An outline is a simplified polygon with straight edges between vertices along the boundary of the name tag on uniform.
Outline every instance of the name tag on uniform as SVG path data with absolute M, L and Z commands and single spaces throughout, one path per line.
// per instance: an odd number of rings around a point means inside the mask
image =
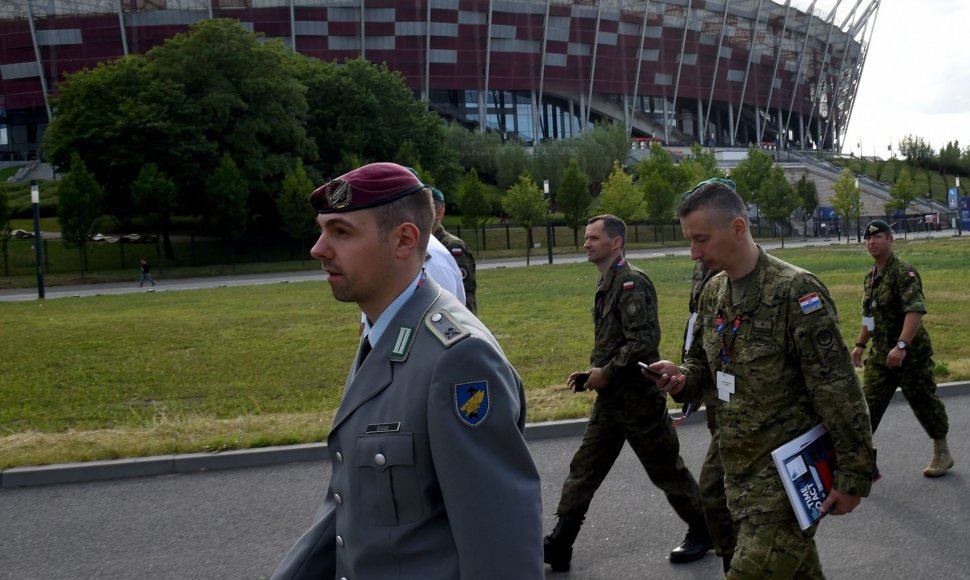
M 870 316 L 864 316 L 862 319 L 862 324 L 869 332 L 873 332 L 875 329 L 875 324 L 874 317 Z
M 391 432 L 399 432 L 401 424 L 400 422 L 394 422 L 392 423 L 368 424 L 365 431 L 365 434 L 371 434 Z
M 718 396 L 719 399 L 726 402 L 730 402 L 730 395 L 735 393 L 735 377 L 727 372 L 717 371 L 716 376 L 716 381 Z

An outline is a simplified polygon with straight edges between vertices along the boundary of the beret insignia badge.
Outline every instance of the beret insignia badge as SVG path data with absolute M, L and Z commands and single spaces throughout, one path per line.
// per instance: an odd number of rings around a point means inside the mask
M 352 189 L 349 182 L 341 179 L 334 179 L 326 185 L 325 192 L 330 207 L 334 209 L 342 209 L 350 205 L 352 200 Z

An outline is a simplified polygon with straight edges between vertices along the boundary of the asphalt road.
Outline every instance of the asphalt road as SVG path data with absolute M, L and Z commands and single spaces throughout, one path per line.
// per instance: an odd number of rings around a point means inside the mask
M 318 461 L 277 466 L 39 487 L 0 490 L 0 579 L 266 579 L 289 546 L 305 529 L 324 492 L 329 476 L 329 462 Z M 931 444 L 905 403 L 892 404 L 876 437 L 882 480 L 875 484 L 874 492 L 853 514 L 823 520 L 817 539 L 825 573 L 831 579 L 964 579 L 970 577 L 970 492 L 966 468 L 970 449 L 970 394 L 945 397 L 951 423 L 950 444 L 958 466 L 938 481 L 920 475 L 930 456 Z M 671 565 L 666 557 L 686 531 L 627 447 L 598 494 L 576 546 L 572 571 L 566 575 L 547 572 L 547 577 L 591 580 L 719 578 L 721 562 L 712 555 L 689 565 Z M 542 477 L 546 530 L 552 529 L 554 506 L 578 438 L 570 437 L 530 442 Z M 702 419 L 695 416 L 679 428 L 684 458 L 696 475 L 709 437 Z

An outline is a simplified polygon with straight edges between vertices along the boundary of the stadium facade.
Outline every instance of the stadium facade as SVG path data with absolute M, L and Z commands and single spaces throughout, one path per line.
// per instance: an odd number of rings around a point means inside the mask
M 621 120 L 635 138 L 684 145 L 697 141 L 705 145 L 738 146 L 756 143 L 811 149 L 839 149 L 845 134 L 881 0 L 774 1 L 770 0 L 33 0 L 0 0 L 0 160 L 36 158 L 51 111 L 50 103 L 64 74 L 132 53 L 142 53 L 205 18 L 234 18 L 250 30 L 278 40 L 299 53 L 328 61 L 363 57 L 401 72 L 412 89 L 442 115 L 528 143 L 543 139 L 571 138 L 600 119 Z

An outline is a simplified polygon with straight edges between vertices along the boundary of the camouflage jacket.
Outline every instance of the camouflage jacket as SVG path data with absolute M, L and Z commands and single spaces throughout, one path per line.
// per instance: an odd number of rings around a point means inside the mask
M 474 257 L 462 239 L 446 231 L 443 227 L 439 227 L 434 233 L 435 237 L 447 248 L 456 261 L 461 274 L 466 297 L 466 306 L 472 313 L 477 315 L 477 304 L 476 291 L 477 287 L 476 276 L 476 263 Z
M 893 253 L 882 272 L 877 272 L 875 267 L 868 273 L 865 279 L 862 309 L 863 316 L 874 316 L 875 328 L 872 333 L 872 349 L 869 356 L 884 361 L 888 353 L 896 344 L 902 331 L 905 315 L 910 312 L 926 313 L 926 307 L 919 273 L 911 266 Z M 915 337 L 911 342 L 904 362 L 905 366 L 924 362 L 932 356 L 933 351 L 929 335 L 922 323 Z
M 659 360 L 660 332 L 656 291 L 651 281 L 644 272 L 630 265 L 620 256 L 607 272 L 599 278 L 593 309 L 595 339 L 590 359 L 592 366 L 601 367 L 610 387 L 600 392 L 606 395 L 611 388 L 629 383 L 639 384 L 654 383 L 642 376 L 637 365 L 638 361 L 653 362 Z
M 720 430 L 720 452 L 726 474 L 725 483 L 728 504 L 734 518 L 778 519 L 791 510 L 780 479 L 769 453 L 822 421 L 831 430 L 840 470 L 833 485 L 841 492 L 865 497 L 870 491 L 875 460 L 868 409 L 848 352 L 840 334 L 835 306 L 826 287 L 812 274 L 761 252 L 753 277 L 741 304 L 733 305 L 730 279 L 722 271 L 710 280 L 701 295 L 697 333 L 683 368 L 688 377 L 686 388 L 675 398 L 695 402 L 716 387 L 716 373 L 721 370 L 734 376 L 734 392 L 727 401 L 716 398 L 717 418 Z M 729 362 L 724 364 L 722 344 Z

